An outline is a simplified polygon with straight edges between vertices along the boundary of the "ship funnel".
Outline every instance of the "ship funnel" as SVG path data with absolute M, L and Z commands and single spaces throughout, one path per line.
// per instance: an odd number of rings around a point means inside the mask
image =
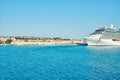
M 112 29 L 114 27 L 112 23 L 111 26 Z

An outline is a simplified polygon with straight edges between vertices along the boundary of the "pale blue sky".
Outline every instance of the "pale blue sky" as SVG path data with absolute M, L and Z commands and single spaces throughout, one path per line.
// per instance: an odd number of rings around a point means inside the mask
M 110 25 L 112 23 L 116 25 L 114 26 L 120 27 L 120 0 L 0 0 L 0 36 L 6 35 L 11 36 L 31 36 L 50 37 L 56 37 L 71 38 L 82 39 L 83 37 L 88 35 L 100 26 Z

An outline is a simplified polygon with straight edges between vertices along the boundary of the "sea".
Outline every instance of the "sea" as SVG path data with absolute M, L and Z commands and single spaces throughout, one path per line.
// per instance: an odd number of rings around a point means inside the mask
M 0 46 L 0 80 L 120 80 L 120 47 L 118 46 Z

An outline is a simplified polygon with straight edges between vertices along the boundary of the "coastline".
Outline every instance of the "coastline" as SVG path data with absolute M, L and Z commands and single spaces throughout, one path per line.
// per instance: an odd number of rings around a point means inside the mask
M 84 45 L 88 45 L 85 43 L 68 43 L 70 42 L 66 43 L 62 43 L 58 42 L 59 43 L 55 42 L 56 43 L 52 42 L 53 43 L 45 42 L 33 42 L 35 43 L 28 42 L 30 43 L 26 42 L 14 42 L 16 43 L 6 44 L 0 44 L 0 46 L 73 46 Z
M 87 43 L 77 43 L 69 42 L 65 41 L 67 42 L 14 42 L 10 44 L 0 44 L 0 46 L 72 46 L 85 45 Z
M 25 44 L 21 45 L 11 44 L 0 44 L 0 46 L 75 46 L 84 45 L 88 45 L 86 44 L 40 44 L 42 45 L 34 44 Z
M 67 39 L 57 38 L 59 37 L 55 38 L 47 38 L 33 37 L 1 37 L 0 40 L 0 46 L 7 46 L 11 45 L 18 46 L 59 46 L 60 44 L 60 46 L 64 45 L 62 46 L 67 45 L 86 45 L 86 43 L 84 41 L 80 40 L 75 40 Z

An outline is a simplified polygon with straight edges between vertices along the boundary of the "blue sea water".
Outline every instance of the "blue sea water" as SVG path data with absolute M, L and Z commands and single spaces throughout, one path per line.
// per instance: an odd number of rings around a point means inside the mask
M 104 46 L 0 46 L 0 80 L 120 80 L 120 47 Z

